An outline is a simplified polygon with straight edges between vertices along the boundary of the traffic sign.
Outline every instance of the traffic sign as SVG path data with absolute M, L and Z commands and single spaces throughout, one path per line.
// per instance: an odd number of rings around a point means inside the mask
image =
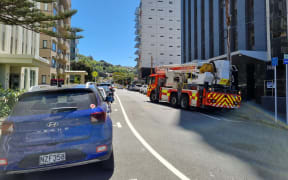
M 288 64 L 288 54 L 284 54 L 283 64 Z
M 273 57 L 272 60 L 272 66 L 278 66 L 278 57 Z
M 95 77 L 99 76 L 98 75 L 98 72 L 94 71 L 93 73 L 92 71 L 92 76 Z

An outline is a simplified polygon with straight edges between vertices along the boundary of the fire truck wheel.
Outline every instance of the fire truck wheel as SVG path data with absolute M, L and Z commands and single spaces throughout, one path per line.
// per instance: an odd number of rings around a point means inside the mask
M 154 103 L 158 103 L 159 101 L 155 92 L 152 92 L 150 96 L 150 101 Z
M 189 105 L 189 100 L 187 96 L 185 95 L 181 97 L 181 101 L 180 104 L 182 109 L 188 109 Z
M 176 94 L 172 94 L 174 95 L 171 95 L 171 98 L 170 103 L 172 107 L 177 107 L 178 105 L 178 99 Z

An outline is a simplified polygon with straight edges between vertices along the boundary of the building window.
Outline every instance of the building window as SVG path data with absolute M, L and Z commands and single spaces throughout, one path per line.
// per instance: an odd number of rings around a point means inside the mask
M 154 11 L 156 9 L 151 9 L 151 11 Z
M 160 35 L 160 37 L 164 37 L 164 35 Z
M 48 11 L 48 4 L 46 2 L 44 5 L 44 10 L 47 11 Z
M 2 51 L 5 51 L 5 46 L 6 36 L 5 32 L 6 34 L 6 27 L 5 29 L 6 26 L 5 25 L 1 25 L 2 27 Z
M 35 70 L 30 70 L 30 87 L 34 86 L 36 85 L 35 81 L 36 83 L 36 74 Z
M 173 11 L 174 10 L 169 10 L 169 13 L 172 13 Z
M 53 8 L 53 15 L 57 15 L 57 11 L 56 8 Z
M 54 58 L 52 58 L 51 65 L 51 67 L 56 68 L 56 62 Z
M 43 47 L 44 49 L 48 48 L 47 41 L 48 40 L 43 40 Z
M 220 6 L 219 15 L 219 33 L 220 31 L 219 36 L 219 50 L 220 55 L 223 55 L 225 51 L 224 48 L 225 38 L 224 38 L 225 33 L 224 28 L 224 19 L 225 15 L 224 17 L 225 10 L 224 12 L 225 5 L 225 1 L 223 0 L 219 0 L 219 8 Z
M 237 13 L 238 15 L 237 8 L 237 0 L 233 0 L 235 1 L 231 1 L 231 7 L 232 21 L 232 25 L 231 32 L 232 42 L 231 47 L 232 51 L 234 51 L 238 50 L 238 40 L 237 25 L 238 25 L 237 18 Z
M 164 55 L 164 53 L 160 53 L 160 55 Z
M 151 19 L 150 20 L 154 18 L 150 17 L 147 19 Z
M 254 30 L 255 32 L 254 25 L 254 0 L 246 0 L 247 9 L 246 14 L 247 12 L 246 18 L 247 16 L 246 20 L 247 28 L 247 36 L 248 36 L 247 38 L 248 50 L 254 50 L 255 48 L 255 34 Z
M 171 1 L 169 1 L 169 4 L 172 5 L 174 3 Z
M 195 58 L 193 59 L 198 59 L 198 12 L 197 5 L 197 1 L 194 1 L 194 33 L 195 31 L 194 36 L 194 48 L 195 46 L 194 50 Z
M 52 45 L 52 49 L 55 53 L 57 48 L 56 46 L 56 43 L 53 42 Z
M 42 75 L 42 84 L 46 84 L 46 75 Z
M 164 20 L 164 18 L 160 18 L 160 20 Z

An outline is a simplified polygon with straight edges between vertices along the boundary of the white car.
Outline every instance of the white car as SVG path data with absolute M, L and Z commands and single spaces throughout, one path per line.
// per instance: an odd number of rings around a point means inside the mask
M 142 85 L 142 87 L 140 89 L 140 93 L 146 94 L 147 92 L 147 90 L 148 86 L 146 85 Z
M 107 95 L 105 89 L 101 87 L 98 87 L 99 90 L 104 99 L 106 99 Z
M 143 90 L 143 94 L 147 94 L 148 89 L 148 85 L 144 85 Z
M 133 88 L 134 91 L 140 91 L 140 88 L 143 86 L 140 84 L 136 84 Z

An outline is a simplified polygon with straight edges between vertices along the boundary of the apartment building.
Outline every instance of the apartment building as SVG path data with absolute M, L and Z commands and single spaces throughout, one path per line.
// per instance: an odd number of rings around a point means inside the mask
M 46 59 L 39 56 L 39 48 L 40 34 L 31 31 L 19 26 L 11 26 L 0 24 L 0 83 L 2 88 L 9 89 L 7 88 L 16 89 L 24 89 L 28 90 L 31 86 L 38 85 L 38 77 L 40 68 L 45 68 L 49 67 L 49 61 Z M 40 3 L 37 3 L 38 7 L 40 7 Z
M 59 80 L 65 84 L 69 82 L 69 75 L 65 71 L 70 71 L 70 40 L 61 38 L 57 38 L 49 36 L 45 34 L 40 34 L 40 56 L 46 59 L 48 59 L 50 63 L 50 67 L 40 68 L 39 75 L 39 84 L 51 84 L 51 82 Z M 45 14 L 50 15 L 54 15 L 71 9 L 71 0 L 58 0 L 53 3 L 41 3 L 40 8 Z M 56 26 L 50 29 L 51 31 L 64 33 L 66 28 L 71 26 L 71 18 L 66 19 L 58 21 Z
M 136 10 L 136 39 L 135 37 L 136 43 L 135 47 L 138 50 L 134 53 L 139 56 L 136 59 L 139 71 L 142 77 L 147 77 L 150 73 L 152 68 L 156 66 L 166 65 L 173 64 L 181 64 L 181 1 L 177 0 L 141 0 L 140 6 Z

